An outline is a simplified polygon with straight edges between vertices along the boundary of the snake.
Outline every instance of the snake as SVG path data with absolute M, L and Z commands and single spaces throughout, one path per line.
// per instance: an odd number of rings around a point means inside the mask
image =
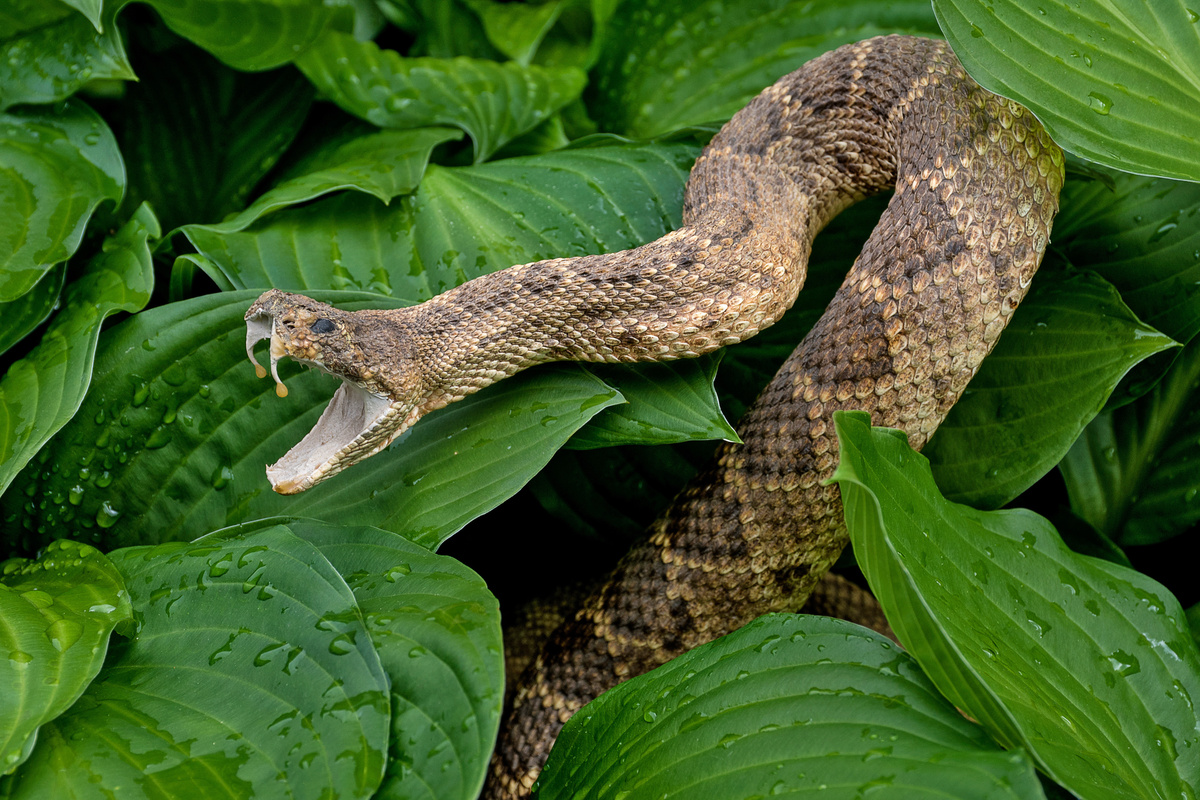
M 596 695 L 769 612 L 799 610 L 848 542 L 837 486 L 828 482 L 839 454 L 832 416 L 838 409 L 867 411 L 874 425 L 900 429 L 917 451 L 928 441 L 988 354 L 1025 295 L 1047 246 L 1064 178 L 1064 155 L 1030 111 L 977 85 L 944 41 L 890 35 L 849 44 L 819 56 L 765 89 L 718 131 L 696 161 L 685 188 L 682 226 L 657 240 L 626 251 L 540 261 L 486 274 L 410 308 L 348 312 L 279 289 L 265 292 L 247 311 L 247 355 L 261 339 L 270 338 L 271 373 L 284 356 L 329 372 L 343 381 L 315 428 L 266 472 L 276 492 L 299 493 L 382 449 L 422 416 L 528 367 L 551 361 L 627 362 L 695 357 L 745 340 L 778 320 L 801 291 L 814 236 L 840 211 L 869 195 L 894 189 L 887 206 L 829 306 L 737 426 L 742 443 L 722 443 L 709 467 L 698 474 L 596 590 L 562 621 L 525 672 L 506 712 L 483 795 L 496 799 L 528 796 L 561 725 Z

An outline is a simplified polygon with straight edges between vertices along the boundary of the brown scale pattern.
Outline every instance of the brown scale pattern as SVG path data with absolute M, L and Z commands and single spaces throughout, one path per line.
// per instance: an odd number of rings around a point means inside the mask
M 688 185 L 683 228 L 630 254 L 521 266 L 512 276 L 512 297 L 565 297 L 581 285 L 596 293 L 565 312 L 578 322 L 557 333 L 548 357 L 616 360 L 697 353 L 744 338 L 778 318 L 800 289 L 813 235 L 836 213 L 860 198 L 895 184 L 893 199 L 826 312 L 739 425 L 744 444 L 722 446 L 715 465 L 695 479 L 607 580 L 555 633 L 523 678 L 501 733 L 485 797 L 527 796 L 561 724 L 597 694 L 770 611 L 798 609 L 847 542 L 837 487 L 823 485 L 836 465 L 837 446 L 830 415 L 837 409 L 868 410 L 874 423 L 903 429 L 916 449 L 927 441 L 994 344 L 1030 283 L 1047 243 L 1062 181 L 1062 155 L 1028 111 L 983 90 L 968 77 L 943 42 L 889 36 L 846 46 L 816 59 L 764 91 L 724 127 L 697 162 Z M 597 317 L 571 316 L 584 307 L 612 308 Z

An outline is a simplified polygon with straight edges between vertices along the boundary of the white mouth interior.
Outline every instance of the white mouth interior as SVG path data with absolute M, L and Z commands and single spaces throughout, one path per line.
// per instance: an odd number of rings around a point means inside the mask
M 340 455 L 349 450 L 388 414 L 392 404 L 387 398 L 375 395 L 344 379 L 329 404 L 312 430 L 277 462 L 266 469 L 267 475 L 273 486 L 299 485 L 324 472 Z

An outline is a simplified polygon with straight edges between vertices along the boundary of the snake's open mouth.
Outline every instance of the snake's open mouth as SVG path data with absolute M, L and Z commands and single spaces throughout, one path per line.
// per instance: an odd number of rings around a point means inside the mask
M 356 383 L 329 371 L 320 361 L 301 357 L 289 351 L 277 328 L 276 320 L 269 314 L 261 313 L 247 319 L 247 353 L 261 379 L 268 371 L 258 364 L 253 352 L 255 344 L 262 339 L 270 339 L 270 373 L 275 380 L 277 395 L 286 398 L 287 390 L 278 375 L 276 363 L 285 356 L 340 378 L 342 383 L 313 429 L 278 461 L 267 467 L 266 472 L 274 490 L 282 494 L 299 493 L 387 446 L 404 427 L 400 409 L 387 397 L 369 391 Z

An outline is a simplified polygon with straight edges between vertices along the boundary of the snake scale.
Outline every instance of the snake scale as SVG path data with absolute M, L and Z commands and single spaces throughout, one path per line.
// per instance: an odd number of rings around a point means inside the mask
M 349 313 L 272 289 L 248 310 L 248 347 L 270 336 L 272 363 L 287 355 L 343 377 L 343 385 L 315 429 L 267 472 L 278 492 L 298 492 L 384 447 L 420 416 L 534 364 L 555 360 L 622 361 L 691 357 L 739 342 L 778 320 L 801 290 L 814 235 L 838 212 L 868 195 L 896 187 L 890 203 L 829 307 L 738 426 L 744 444 L 726 444 L 598 589 L 558 628 L 523 677 L 501 732 L 484 796 L 527 796 L 562 723 L 597 694 L 770 611 L 799 609 L 847 542 L 837 487 L 823 484 L 836 466 L 837 444 L 830 415 L 839 408 L 868 410 L 874 424 L 900 428 L 918 450 L 928 440 L 986 356 L 1027 290 L 1047 244 L 1063 178 L 1063 155 L 1030 112 L 977 86 L 944 42 L 896 36 L 861 41 L 824 54 L 764 90 L 719 131 L 695 164 L 686 189 L 682 227 L 656 241 L 625 252 L 536 262 L 484 276 L 409 309 Z

